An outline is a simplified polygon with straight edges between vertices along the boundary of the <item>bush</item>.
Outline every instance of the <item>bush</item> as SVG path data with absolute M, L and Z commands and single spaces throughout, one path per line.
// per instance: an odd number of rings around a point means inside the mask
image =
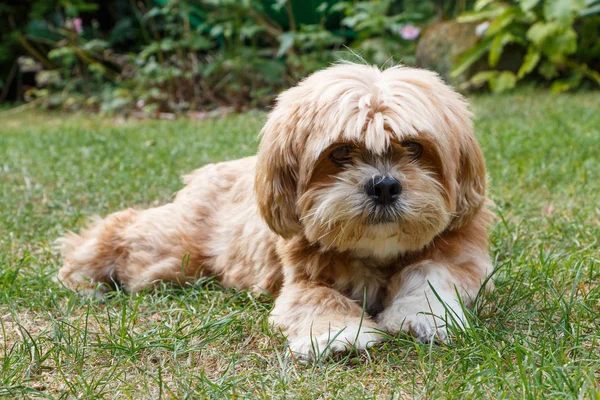
M 416 42 L 421 28 L 432 22 L 445 21 L 441 25 L 456 25 L 448 20 L 460 15 L 459 21 L 480 22 L 479 31 L 487 29 L 476 45 L 461 56 L 453 68 L 452 75 L 470 78 L 465 88 L 488 85 L 497 92 L 514 87 L 520 80 L 531 77 L 552 81 L 552 90 L 558 92 L 575 88 L 588 82 L 600 83 L 600 0 L 478 0 L 444 1 L 422 0 L 143 0 L 30 0 L 0 4 L 0 102 L 6 99 L 34 101 L 48 107 L 72 109 L 85 108 L 107 112 L 133 113 L 140 116 L 156 116 L 219 108 L 236 109 L 268 106 L 278 92 L 302 78 L 340 58 L 360 59 L 379 65 L 395 63 L 414 64 Z M 446 67 L 451 68 L 463 48 L 447 46 L 450 50 Z M 519 64 L 500 62 L 508 53 L 517 60 Z M 431 54 L 438 54 L 426 46 L 420 46 Z
M 123 110 L 144 115 L 156 115 L 162 112 L 174 113 L 217 107 L 262 107 L 271 103 L 275 94 L 312 72 L 326 66 L 340 57 L 355 57 L 357 53 L 367 61 L 380 64 L 387 62 L 413 63 L 415 41 L 419 31 L 414 25 L 434 17 L 437 10 L 433 1 L 403 3 L 391 0 L 367 1 L 279 0 L 156 0 L 145 3 L 117 0 L 110 2 L 81 0 L 73 1 L 38 0 L 30 3 L 28 23 L 13 31 L 35 64 L 36 82 L 24 91 L 25 100 L 41 99 L 46 106 L 90 107 L 110 112 Z
M 483 21 L 481 26 L 485 33 L 481 41 L 462 56 L 452 72 L 454 76 L 459 75 L 480 59 L 486 57 L 490 70 L 482 71 L 471 77 L 470 84 L 477 86 L 487 83 L 494 92 L 500 92 L 514 87 L 518 81 L 529 75 L 534 74 L 552 83 L 551 88 L 553 92 L 561 92 L 576 88 L 587 81 L 600 85 L 600 76 L 598 72 L 600 56 L 600 0 L 520 0 L 509 2 L 494 0 L 477 0 L 473 11 L 463 13 L 458 20 L 464 22 Z M 493 69 L 498 65 L 505 47 L 510 44 L 517 45 L 526 50 L 519 69 L 515 71 Z

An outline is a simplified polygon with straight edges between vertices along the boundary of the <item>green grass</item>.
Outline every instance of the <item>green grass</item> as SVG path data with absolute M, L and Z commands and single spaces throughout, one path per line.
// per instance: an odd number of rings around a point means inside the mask
M 298 365 L 287 355 L 283 336 L 269 329 L 267 318 L 273 301 L 222 287 L 215 281 L 204 281 L 186 289 L 166 287 L 137 295 L 115 293 L 103 302 L 77 297 L 53 281 L 61 262 L 52 242 L 67 230 L 82 227 L 91 215 L 108 213 L 131 205 L 148 206 L 167 201 L 181 185 L 177 176 L 207 163 L 252 154 L 257 147 L 256 136 L 266 115 L 255 112 L 212 121 L 159 121 L 125 122 L 86 116 L 65 116 L 29 113 L 0 118 L 0 395 L 19 398 L 151 398 L 260 397 L 319 398 L 581 398 L 600 398 L 600 125 L 600 93 L 554 96 L 543 92 L 525 91 L 510 95 L 473 98 L 477 133 L 487 158 L 491 195 L 499 218 L 492 231 L 492 253 L 496 267 L 496 291 L 478 300 L 470 329 L 447 345 L 422 345 L 403 335 L 364 354 L 352 354 L 314 366 Z

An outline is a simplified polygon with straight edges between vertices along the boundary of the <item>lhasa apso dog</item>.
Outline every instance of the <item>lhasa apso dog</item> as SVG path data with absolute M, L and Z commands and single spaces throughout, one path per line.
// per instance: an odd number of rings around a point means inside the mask
M 277 296 L 270 321 L 287 335 L 292 352 L 309 357 L 355 348 L 364 349 L 382 340 L 383 332 L 394 334 L 405 330 L 423 341 L 446 339 L 448 323 L 463 328 L 466 324 L 465 311 L 491 272 L 487 231 L 492 215 L 486 206 L 486 174 L 483 156 L 474 135 L 467 103 L 432 72 L 399 66 L 382 70 L 367 65 L 339 64 L 318 72 L 281 94 L 264 127 L 258 156 L 204 166 L 184 178 L 185 185 L 172 203 L 146 210 L 128 209 L 95 221 L 89 228 L 61 239 L 64 262 L 58 277 L 68 287 L 81 292 L 98 293 L 116 284 L 133 293 L 161 281 L 190 282 L 201 276 L 216 276 L 226 286 L 265 291 Z

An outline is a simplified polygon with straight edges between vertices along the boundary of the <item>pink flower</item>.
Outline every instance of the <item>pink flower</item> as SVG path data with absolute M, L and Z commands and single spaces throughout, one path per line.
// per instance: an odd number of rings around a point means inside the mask
M 82 19 L 80 18 L 76 18 L 74 19 L 73 20 L 73 28 L 77 33 L 81 33 L 83 29 L 82 26 Z
M 420 34 L 421 29 L 417 27 L 412 25 L 406 25 L 401 28 L 399 32 L 401 37 L 405 40 L 414 40 L 418 38 Z

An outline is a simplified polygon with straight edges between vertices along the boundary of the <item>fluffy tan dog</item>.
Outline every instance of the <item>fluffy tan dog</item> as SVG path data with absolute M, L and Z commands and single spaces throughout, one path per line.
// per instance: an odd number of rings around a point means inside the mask
M 215 275 L 225 285 L 245 289 L 252 288 L 278 295 L 270 320 L 288 336 L 292 351 L 309 357 L 353 347 L 363 349 L 381 340 L 380 330 L 394 334 L 406 330 L 422 340 L 445 339 L 447 323 L 466 324 L 463 305 L 469 305 L 492 270 L 488 249 L 487 228 L 492 216 L 486 207 L 486 177 L 484 160 L 474 135 L 466 102 L 431 72 L 398 66 L 384 70 L 365 65 L 339 64 L 314 74 L 280 96 L 263 129 L 258 156 L 206 166 L 183 178 L 187 186 L 178 193 L 173 203 L 146 210 L 127 209 L 94 222 L 87 230 L 61 238 L 65 263 L 59 272 L 59 279 L 74 290 L 96 293 L 117 283 L 132 293 L 161 281 L 190 282 L 200 276 Z

